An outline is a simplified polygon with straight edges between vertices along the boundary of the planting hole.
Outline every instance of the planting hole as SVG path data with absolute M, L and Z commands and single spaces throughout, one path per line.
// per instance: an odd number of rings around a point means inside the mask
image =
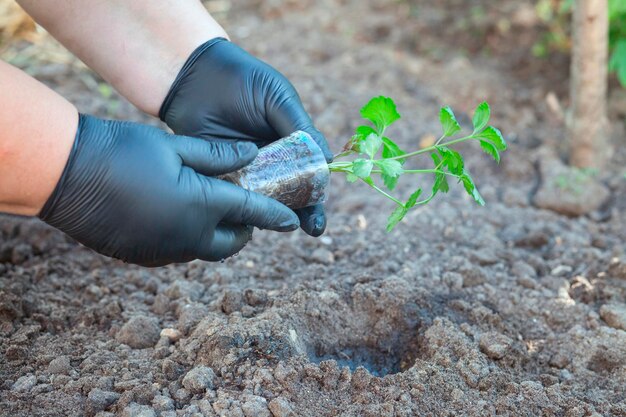
M 396 349 L 385 351 L 375 348 L 361 346 L 359 347 L 347 347 L 342 349 L 338 349 L 331 353 L 309 355 L 309 360 L 314 363 L 319 363 L 326 360 L 335 360 L 340 367 L 347 367 L 353 371 L 360 367 L 367 369 L 370 374 L 380 377 L 405 371 L 413 365 L 412 355 L 408 352 Z

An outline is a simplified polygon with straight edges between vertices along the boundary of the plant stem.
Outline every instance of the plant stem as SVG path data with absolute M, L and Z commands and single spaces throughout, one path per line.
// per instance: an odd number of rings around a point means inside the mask
M 468 140 L 475 139 L 474 134 L 468 136 L 453 140 L 440 145 L 439 143 L 444 137 L 439 138 L 435 145 L 413 152 L 398 156 L 389 158 L 386 158 L 386 160 L 400 160 L 405 159 L 422 154 L 436 150 L 440 146 L 447 146 L 463 142 Z M 350 168 L 352 165 L 352 161 L 336 161 L 329 164 L 329 170 L 333 172 L 345 172 L 346 168 Z M 335 155 L 335 159 L 346 156 L 354 152 L 349 151 Z
M 427 173 L 442 174 L 452 176 L 458 178 L 461 176 L 453 174 L 449 172 L 440 170 L 438 169 L 424 169 L 422 170 L 418 169 L 416 170 L 403 170 L 402 173 L 415 174 Z M 372 170 L 371 173 L 376 174 L 381 174 L 384 172 L 381 170 Z
M 455 144 L 476 138 L 472 135 L 453 140 L 440 145 L 438 144 L 413 152 L 402 155 L 397 157 L 385 158 L 388 160 L 397 160 L 404 159 L 415 156 L 435 150 L 440 146 L 447 146 Z
M 389 199 L 393 201 L 397 204 L 404 207 L 404 203 L 387 193 L 383 190 L 378 187 L 374 184 L 370 182 L 364 181 L 365 183 L 375 190 Z

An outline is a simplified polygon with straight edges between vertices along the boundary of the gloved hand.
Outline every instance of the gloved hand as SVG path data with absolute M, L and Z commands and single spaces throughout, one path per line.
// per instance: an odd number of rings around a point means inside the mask
M 252 56 L 236 45 L 222 38 L 216 38 L 200 46 L 189 58 L 178 75 L 161 107 L 159 115 L 175 133 L 207 139 L 223 139 L 253 141 L 261 147 L 299 130 L 308 132 L 322 149 L 328 161 L 332 161 L 332 154 L 324 137 L 313 125 L 311 119 L 305 110 L 297 93 L 289 81 L 273 68 Z M 303 230 L 314 237 L 324 233 L 326 222 L 323 205 L 297 210 Z
M 241 168 L 254 159 L 258 151 L 253 143 L 216 143 L 188 137 L 170 135 L 156 128 L 128 122 L 108 121 L 81 115 L 74 145 L 60 181 L 39 215 L 41 219 L 64 232 L 86 246 L 102 254 L 145 266 L 156 266 L 199 259 L 213 261 L 228 257 L 239 251 L 251 238 L 252 226 L 279 231 L 291 231 L 298 228 L 299 222 L 295 213 L 277 201 L 242 189 L 234 185 L 208 176 L 220 175 Z

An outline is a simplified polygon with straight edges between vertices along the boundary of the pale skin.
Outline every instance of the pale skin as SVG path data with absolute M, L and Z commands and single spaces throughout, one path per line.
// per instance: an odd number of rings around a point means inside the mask
M 216 37 L 227 37 L 226 33 L 197 0 L 137 0 L 133 1 L 117 0 L 100 1 L 92 0 L 20 0 L 20 5 L 56 38 L 105 79 L 138 108 L 151 115 L 156 115 L 174 79 L 193 50 L 206 41 Z M 31 216 L 37 215 L 53 191 L 64 169 L 76 135 L 78 117 L 76 108 L 66 100 L 42 84 L 10 65 L 0 61 L 0 212 Z

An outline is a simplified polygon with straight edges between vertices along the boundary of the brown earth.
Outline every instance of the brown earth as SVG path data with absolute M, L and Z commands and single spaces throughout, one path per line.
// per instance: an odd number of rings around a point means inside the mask
M 616 136 L 614 159 L 596 178 L 610 190 L 608 202 L 585 216 L 569 217 L 533 206 L 533 197 L 541 183 L 539 159 L 563 152 L 564 136 L 558 100 L 565 102 L 567 61 L 558 55 L 546 61 L 534 60 L 527 50 L 540 35 L 529 2 L 336 0 L 207 2 L 237 42 L 286 73 L 299 90 L 307 106 L 334 149 L 339 149 L 358 122 L 358 109 L 374 94 L 393 96 L 405 118 L 389 132 L 406 148 L 417 146 L 419 139 L 437 132 L 437 108 L 444 103 L 452 105 L 465 123 L 477 102 L 487 99 L 494 108 L 493 122 L 504 131 L 511 145 L 499 167 L 488 162 L 478 148 L 462 148 L 488 205 L 484 208 L 473 205 L 458 188 L 426 207 L 416 210 L 391 235 L 383 232 L 387 213 L 393 208 L 362 186 L 347 186 L 341 177 L 332 179 L 328 232 L 322 239 L 260 232 L 241 254 L 219 265 L 200 262 L 149 270 L 102 258 L 36 220 L 2 217 L 0 223 L 0 415 L 5 416 L 377 416 L 626 416 L 626 192 L 624 138 Z M 4 46 L 2 55 L 74 101 L 81 110 L 102 116 L 156 123 L 140 113 L 47 38 L 34 45 L 19 43 Z M 623 122 L 618 101 L 611 106 L 617 133 Z M 406 182 L 399 188 L 406 193 L 413 190 Z

